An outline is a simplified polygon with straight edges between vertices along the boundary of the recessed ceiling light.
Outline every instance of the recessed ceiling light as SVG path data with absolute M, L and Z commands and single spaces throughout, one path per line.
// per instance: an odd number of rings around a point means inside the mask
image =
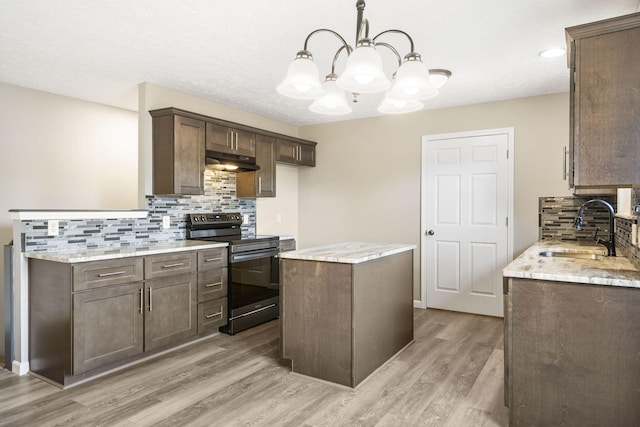
M 561 56 L 565 54 L 566 50 L 563 48 L 550 48 L 552 49 L 547 49 L 540 52 L 539 51 L 539 56 L 546 58 L 553 58 Z

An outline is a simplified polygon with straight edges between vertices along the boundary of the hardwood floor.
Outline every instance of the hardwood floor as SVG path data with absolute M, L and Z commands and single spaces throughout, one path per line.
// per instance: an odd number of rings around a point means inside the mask
M 507 426 L 507 410 L 503 404 L 503 378 L 502 319 L 436 310 L 414 309 L 415 343 L 363 382 L 355 391 L 292 374 L 277 362 L 279 326 L 276 320 L 232 336 L 221 334 L 95 380 L 63 390 L 28 375 L 20 377 L 5 370 L 0 371 L 0 425 L 23 426 L 112 426 L 388 426 Z

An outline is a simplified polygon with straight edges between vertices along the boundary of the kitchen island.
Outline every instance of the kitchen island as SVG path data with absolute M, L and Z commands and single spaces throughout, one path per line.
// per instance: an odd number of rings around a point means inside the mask
M 290 252 L 280 254 L 282 352 L 285 359 L 291 360 L 293 372 L 354 388 L 383 364 L 413 342 L 413 251 L 416 245 L 350 242 Z
M 625 256 L 607 257 L 605 246 L 584 246 L 566 242 L 541 241 L 533 245 L 503 270 L 505 281 L 505 395 L 511 425 L 601 425 L 634 426 L 640 425 L 640 348 L 640 272 Z

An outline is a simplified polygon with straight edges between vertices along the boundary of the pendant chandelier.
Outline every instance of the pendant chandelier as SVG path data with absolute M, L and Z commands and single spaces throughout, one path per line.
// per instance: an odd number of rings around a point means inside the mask
M 414 41 L 406 32 L 395 29 L 386 30 L 373 37 L 369 37 L 369 22 L 363 18 L 366 1 L 358 0 L 356 4 L 357 16 L 356 46 L 354 50 L 339 33 L 329 29 L 318 29 L 311 32 L 305 39 L 303 50 L 299 51 L 294 60 L 289 66 L 285 80 L 276 88 L 280 94 L 296 99 L 313 100 L 309 108 L 312 112 L 334 115 L 349 114 L 352 110 L 346 98 L 346 92 L 350 92 L 354 103 L 358 102 L 358 94 L 375 93 L 386 91 L 385 98 L 377 109 L 382 113 L 395 114 L 417 111 L 424 107 L 422 101 L 436 96 L 440 87 L 445 84 L 451 75 L 451 71 L 440 69 L 430 69 L 423 63 L 420 55 L 414 51 Z M 341 45 L 335 54 L 331 66 L 331 72 L 325 78 L 324 82 L 320 84 L 319 71 L 308 48 L 310 37 L 320 33 L 330 33 L 340 40 Z M 389 44 L 378 40 L 382 36 L 392 33 L 405 35 L 410 45 L 410 52 L 402 58 L 396 48 Z M 384 47 L 397 58 L 398 66 L 390 81 L 384 73 L 381 55 L 377 47 Z M 340 76 L 335 73 L 336 62 L 342 53 L 347 55 L 346 67 Z

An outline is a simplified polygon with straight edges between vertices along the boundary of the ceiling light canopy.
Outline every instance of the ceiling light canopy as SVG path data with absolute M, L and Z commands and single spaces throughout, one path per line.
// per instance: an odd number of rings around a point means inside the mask
M 358 0 L 356 4 L 357 14 L 357 29 L 355 49 L 350 46 L 340 34 L 330 29 L 318 29 L 310 33 L 305 40 L 304 47 L 289 66 L 285 80 L 277 87 L 278 93 L 296 99 L 315 100 L 309 108 L 318 114 L 349 114 L 352 110 L 346 100 L 346 91 L 352 94 L 353 102 L 357 102 L 359 94 L 387 91 L 385 98 L 378 110 L 383 113 L 395 114 L 416 111 L 423 108 L 422 100 L 436 97 L 439 90 L 451 76 L 451 72 L 447 70 L 429 70 L 419 54 L 415 52 L 413 40 L 406 32 L 394 29 L 386 30 L 373 37 L 369 37 L 369 22 L 363 18 L 366 1 Z M 324 83 L 320 84 L 319 71 L 307 46 L 311 37 L 319 33 L 330 33 L 340 40 L 340 46 L 334 56 L 331 66 L 331 72 L 326 77 Z M 405 35 L 410 44 L 410 52 L 402 58 L 396 48 L 389 44 L 378 40 L 382 35 L 393 33 Z M 392 53 L 398 61 L 398 66 L 390 80 L 384 73 L 382 59 L 379 46 Z M 346 66 L 341 75 L 335 73 L 336 61 L 344 51 L 347 56 Z

